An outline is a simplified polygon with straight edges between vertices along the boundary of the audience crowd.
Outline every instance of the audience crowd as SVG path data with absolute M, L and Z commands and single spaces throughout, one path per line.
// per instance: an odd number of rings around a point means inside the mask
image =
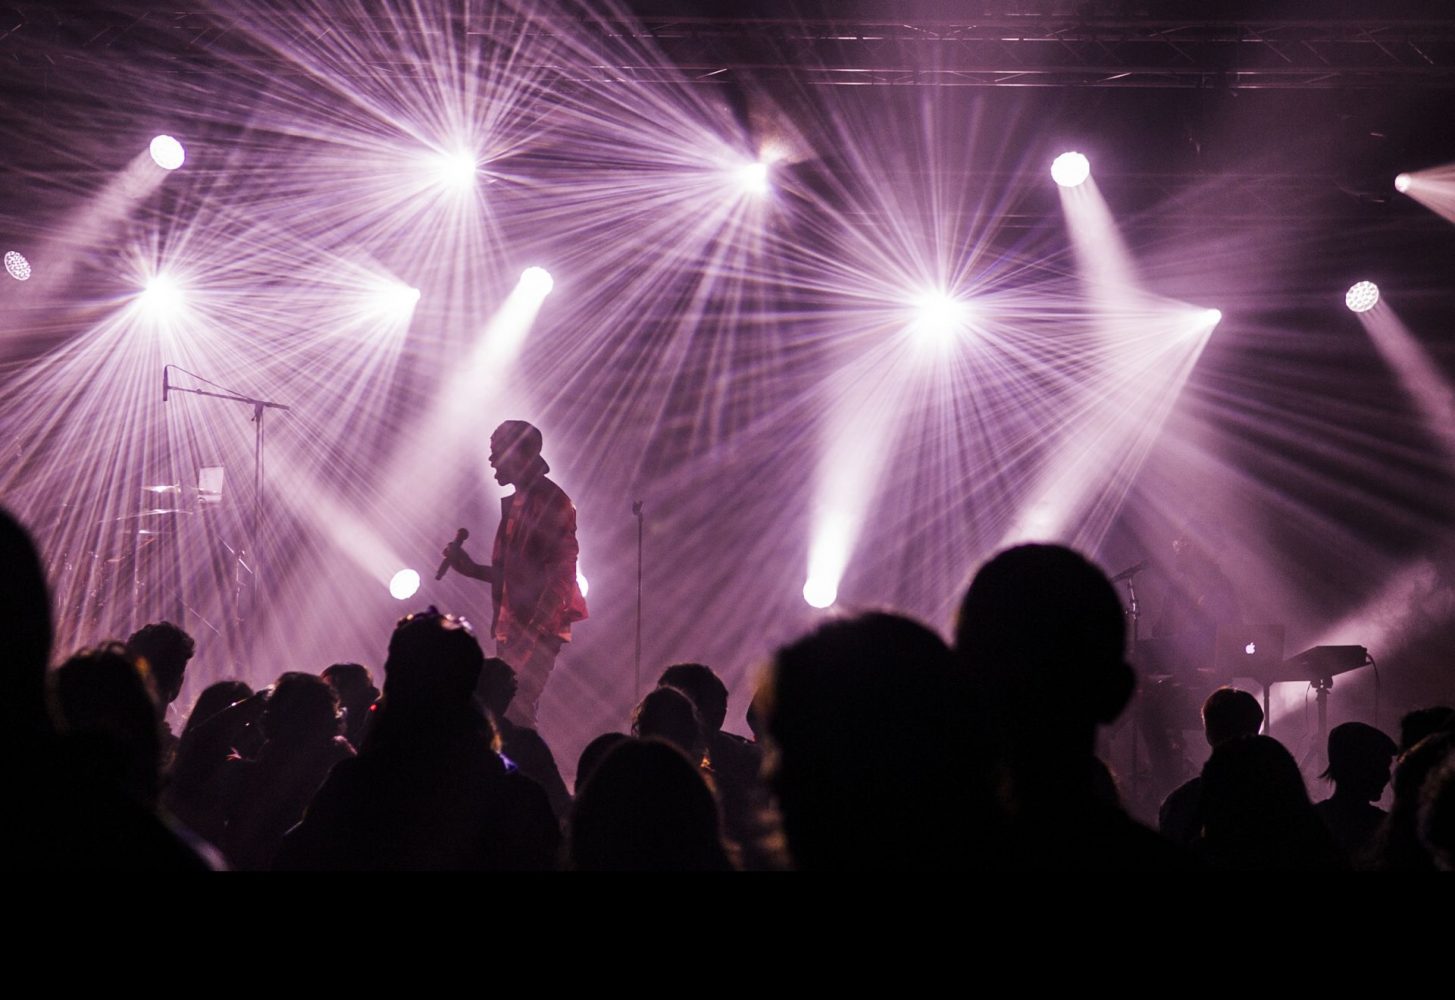
M 1202 706 L 1210 756 L 1200 774 L 1166 796 L 1155 831 L 1134 821 L 1122 806 L 1116 777 L 1096 752 L 1098 731 L 1123 715 L 1135 689 L 1122 608 L 1106 575 L 1072 549 L 1025 544 L 998 554 L 977 572 L 961 604 L 953 646 L 911 618 L 879 611 L 830 620 L 776 652 L 746 713 L 755 740 L 726 732 L 729 689 L 707 664 L 672 664 L 632 713 L 628 732 L 603 733 L 581 752 L 571 793 L 541 733 L 505 719 L 517 683 L 510 663 L 486 656 L 467 623 L 433 608 L 402 619 L 389 638 L 380 681 L 361 663 L 335 663 L 318 674 L 288 671 L 262 691 L 227 680 L 203 690 L 178 734 L 164 722 L 197 647 L 184 630 L 164 621 L 61 658 L 53 651 L 49 599 L 39 556 L 24 528 L 0 510 L 0 624 L 7 639 L 0 735 L 13 808 L 0 836 L 8 866 L 74 870 L 471 870 L 684 871 L 785 870 L 1450 870 L 1455 867 L 1455 710 L 1438 706 L 1405 715 L 1397 741 L 1370 725 L 1349 721 L 1327 735 L 1329 797 L 1314 803 L 1292 754 L 1262 729 L 1263 711 L 1249 693 L 1221 687 Z M 1390 813 L 1376 806 L 1392 781 Z

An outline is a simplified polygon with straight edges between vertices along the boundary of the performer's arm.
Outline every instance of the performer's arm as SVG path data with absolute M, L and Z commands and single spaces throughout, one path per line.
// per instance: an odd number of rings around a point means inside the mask
M 449 561 L 451 568 L 462 575 L 487 582 L 493 586 L 497 584 L 498 573 L 494 565 L 477 563 L 466 554 L 461 545 L 450 545 L 443 550 L 442 555 Z

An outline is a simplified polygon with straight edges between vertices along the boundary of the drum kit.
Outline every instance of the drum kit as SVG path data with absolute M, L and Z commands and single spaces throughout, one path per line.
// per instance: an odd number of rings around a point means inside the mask
M 225 509 L 221 502 L 221 468 L 204 470 L 195 489 L 172 483 L 142 485 L 140 511 L 91 522 L 73 544 L 60 546 L 53 557 L 52 576 L 55 587 L 58 640 L 75 647 L 109 637 L 123 637 L 143 622 L 164 618 L 203 626 L 221 634 L 235 620 L 247 569 L 242 553 L 223 539 L 237 526 L 216 516 Z M 73 529 L 76 505 L 61 504 L 56 521 L 62 537 Z M 200 560 L 212 565 L 209 573 L 183 573 Z

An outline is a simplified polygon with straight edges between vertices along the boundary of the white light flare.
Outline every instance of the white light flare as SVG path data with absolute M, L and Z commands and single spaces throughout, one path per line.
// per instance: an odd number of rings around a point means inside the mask
M 140 306 L 149 317 L 159 320 L 175 319 L 185 307 L 185 298 L 182 288 L 171 276 L 164 274 L 157 274 L 148 281 L 138 300 Z
M 822 610 L 831 607 L 837 599 L 837 581 L 818 577 L 810 577 L 806 582 L 802 591 L 804 599 L 811 607 Z
M 589 595 L 589 584 L 587 579 L 582 572 L 578 569 L 576 576 L 577 584 L 582 596 L 585 597 Z
M 371 296 L 373 311 L 381 315 L 392 317 L 403 317 L 411 315 L 421 298 L 421 293 L 419 289 L 400 283 L 388 282 L 381 285 Z
M 837 599 L 838 586 L 847 564 L 856 531 L 852 523 L 853 518 L 846 513 L 837 512 L 825 515 L 816 527 L 810 548 L 807 578 L 802 591 L 804 599 L 812 608 L 825 609 L 832 606 Z
M 181 143 L 172 136 L 163 134 L 152 138 L 149 148 L 149 152 L 152 159 L 158 166 L 165 170 L 172 171 L 181 167 L 185 161 L 185 151 Z
M 1407 193 L 1412 185 L 1412 176 L 1408 173 L 1401 173 L 1394 179 L 1394 186 L 1397 192 L 1402 193 Z
M 410 598 L 416 594 L 419 588 L 421 579 L 419 573 L 412 569 L 401 569 L 393 575 L 389 583 L 389 591 L 392 597 L 402 601 Z
M 1090 177 L 1090 166 L 1088 158 L 1079 152 L 1064 152 L 1055 158 L 1051 166 L 1052 178 L 1058 186 L 1069 188 L 1079 186 Z
M 429 163 L 432 176 L 437 185 L 462 193 L 475 189 L 479 165 L 476 156 L 467 150 L 460 149 L 452 152 L 440 152 L 431 157 Z
M 518 289 L 524 295 L 532 297 L 538 300 L 542 300 L 554 289 L 554 280 L 551 274 L 544 268 L 537 266 L 530 266 L 523 271 L 519 280 Z
M 911 327 L 915 334 L 936 345 L 952 344 L 966 328 L 970 317 L 969 304 L 943 291 L 925 293 L 914 300 L 915 317 Z
M 16 251 L 6 251 L 3 260 L 5 269 L 12 278 L 21 281 L 27 281 L 32 276 L 32 269 L 28 260 L 20 253 Z
M 743 192 L 750 195 L 761 197 L 771 192 L 772 188 L 769 164 L 763 159 L 738 166 L 734 171 L 734 177 Z
M 1373 282 L 1365 280 L 1356 283 L 1350 287 L 1346 293 L 1345 300 L 1346 306 L 1355 313 L 1364 313 L 1374 308 L 1379 300 L 1379 289 Z

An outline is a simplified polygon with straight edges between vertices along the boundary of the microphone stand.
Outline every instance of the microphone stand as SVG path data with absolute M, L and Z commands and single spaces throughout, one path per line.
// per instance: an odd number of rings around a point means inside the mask
M 635 656 L 633 705 L 640 698 L 641 682 L 642 639 L 643 553 L 644 523 L 643 500 L 635 500 L 632 506 L 632 512 L 638 520 L 637 545 L 637 578 Z
M 252 565 L 243 564 L 250 572 L 249 616 L 254 619 L 246 630 L 244 644 L 249 654 L 246 661 L 251 662 L 251 652 L 255 638 L 254 631 L 259 598 L 259 582 L 260 570 L 258 550 L 263 510 L 263 483 L 265 432 L 264 416 L 268 409 L 290 411 L 291 407 L 277 402 L 260 399 L 233 392 L 217 392 L 194 388 L 182 388 L 168 383 L 166 367 L 164 369 L 164 393 L 182 393 L 243 403 L 252 406 L 255 427 L 254 468 L 254 496 L 248 546 L 245 552 Z

